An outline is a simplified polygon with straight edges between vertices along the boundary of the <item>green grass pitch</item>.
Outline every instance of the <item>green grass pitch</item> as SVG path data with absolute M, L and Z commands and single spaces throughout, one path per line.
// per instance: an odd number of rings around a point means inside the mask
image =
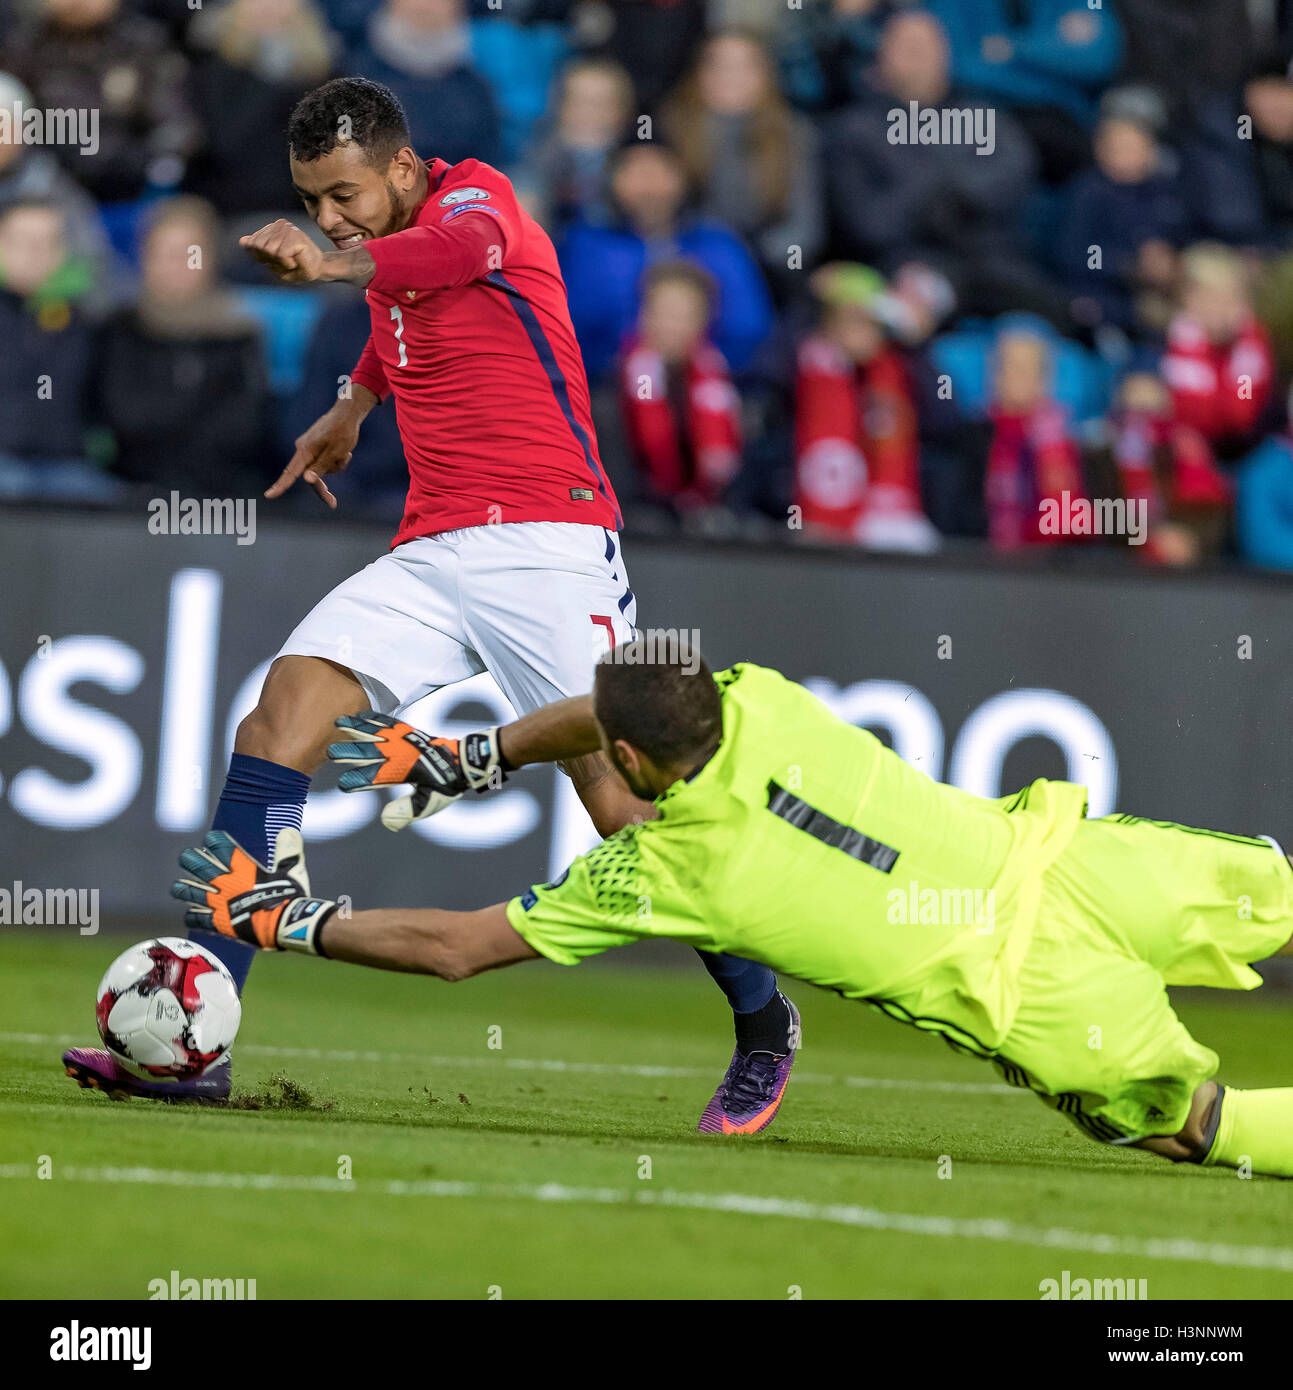
M 241 1109 L 110 1102 L 63 1077 L 57 1054 L 68 1041 L 93 1042 L 93 987 L 124 939 L 60 939 L 7 933 L 0 943 L 0 1248 L 3 1297 L 147 1297 L 151 1279 L 255 1278 L 257 1297 L 404 1298 L 1037 1298 L 1044 1278 L 1145 1278 L 1149 1298 L 1293 1298 L 1293 1183 L 1183 1167 L 1092 1143 L 1026 1093 L 1009 1092 L 992 1069 L 857 1006 L 799 984 L 790 990 L 804 1013 L 805 1043 L 780 1117 L 764 1135 L 738 1141 L 698 1137 L 693 1127 L 731 1052 L 723 1000 L 700 968 L 526 965 L 456 985 L 294 958 L 263 957 L 252 973 L 236 1058 Z M 1233 1003 L 1191 995 L 1180 1007 L 1188 1026 L 1223 1056 L 1223 1077 L 1238 1085 L 1281 1085 L 1293 1080 L 1288 1004 L 1274 997 Z

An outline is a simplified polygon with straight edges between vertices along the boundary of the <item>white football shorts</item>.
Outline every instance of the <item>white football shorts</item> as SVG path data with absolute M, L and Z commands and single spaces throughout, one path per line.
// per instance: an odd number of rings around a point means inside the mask
M 405 542 L 333 589 L 295 629 L 278 654 L 322 657 L 349 669 L 363 686 L 373 709 L 392 716 L 440 688 L 488 671 L 519 715 L 591 689 L 594 664 L 611 646 L 633 640 L 637 605 L 628 581 L 618 536 L 599 527 L 581 523 L 523 522 L 463 528 Z

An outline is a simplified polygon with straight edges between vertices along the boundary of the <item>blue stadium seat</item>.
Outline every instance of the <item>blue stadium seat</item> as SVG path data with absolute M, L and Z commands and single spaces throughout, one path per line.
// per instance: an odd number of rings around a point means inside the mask
M 955 394 L 969 414 L 982 415 L 987 411 L 992 354 L 1001 324 L 972 319 L 935 340 L 930 351 L 937 370 L 950 376 Z M 1044 324 L 1037 327 L 1050 344 L 1054 366 L 1055 398 L 1069 409 L 1075 422 L 1083 423 L 1102 414 L 1109 407 L 1113 378 L 1112 369 L 1092 352 L 1064 338 Z
M 1241 462 L 1237 475 L 1238 487 L 1236 525 L 1238 545 L 1242 557 L 1249 563 L 1275 569 L 1293 571 L 1293 451 L 1288 438 L 1269 437 Z
M 159 190 L 148 193 L 133 201 L 113 203 L 102 203 L 98 205 L 99 218 L 113 250 L 133 267 L 139 264 L 140 237 L 146 213 L 157 202 L 166 195 Z
M 263 330 L 272 390 L 278 396 L 291 395 L 300 385 L 305 355 L 311 333 L 324 307 L 325 296 L 319 291 L 268 286 L 236 287 L 233 292 L 240 307 L 260 324 Z

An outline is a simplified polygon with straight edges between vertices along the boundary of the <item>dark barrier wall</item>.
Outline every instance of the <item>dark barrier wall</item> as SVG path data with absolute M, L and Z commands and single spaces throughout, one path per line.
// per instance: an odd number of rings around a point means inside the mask
M 807 683 L 846 718 L 873 728 L 917 766 L 982 794 L 1002 794 L 1041 774 L 1083 781 L 1090 789 L 1092 815 L 1116 810 L 1293 840 L 1293 584 L 1271 579 L 1064 572 L 842 555 L 629 543 L 626 551 L 642 627 L 694 630 L 715 669 L 743 658 L 775 666 Z M 145 518 L 9 513 L 0 519 L 0 886 L 98 888 L 102 912 L 163 909 L 177 850 L 201 837 L 220 787 L 233 728 L 253 702 L 266 662 L 320 595 L 384 550 L 386 534 L 327 525 L 267 525 L 248 546 L 227 537 L 149 535 Z M 362 904 L 482 905 L 554 874 L 591 834 L 564 780 L 547 768 L 516 776 L 500 794 L 459 806 L 397 838 L 380 826 L 376 796 L 342 796 L 325 772 L 307 814 L 315 889 Z M 507 716 L 486 677 L 426 701 L 413 716 L 426 727 L 458 731 Z

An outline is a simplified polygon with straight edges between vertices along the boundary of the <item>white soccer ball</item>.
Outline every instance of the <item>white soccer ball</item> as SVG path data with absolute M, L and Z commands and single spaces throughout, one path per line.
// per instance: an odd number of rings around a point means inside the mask
M 166 937 L 141 942 L 129 948 L 110 965 L 98 987 L 96 1014 L 100 1035 L 106 1047 L 127 1068 L 141 1077 L 192 1079 L 226 1058 L 240 1025 L 241 1006 L 234 980 L 222 962 L 209 951 L 188 939 Z

